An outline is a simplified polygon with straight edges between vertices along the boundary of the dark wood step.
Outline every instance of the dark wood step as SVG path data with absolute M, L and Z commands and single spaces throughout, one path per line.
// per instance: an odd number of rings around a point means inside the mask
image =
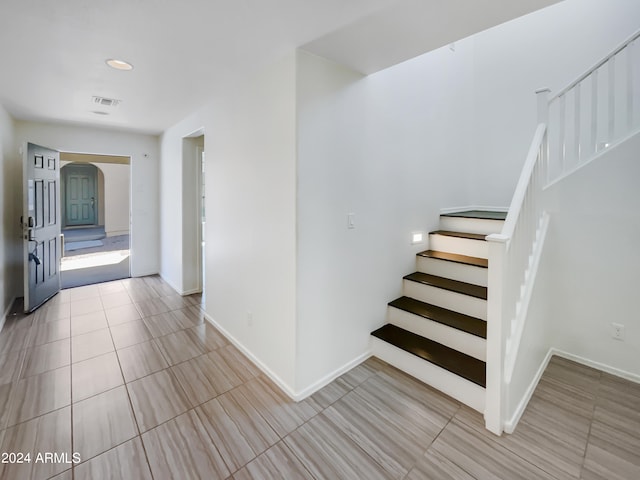
M 485 300 L 487 299 L 487 287 L 480 286 L 433 275 L 427 274 L 420 272 L 415 272 L 404 277 L 405 280 L 417 282 L 422 284 L 436 287 L 462 294 L 467 295 Z
M 394 325 L 387 324 L 372 333 L 372 335 L 392 345 L 449 371 L 483 387 L 486 387 L 486 366 L 485 362 L 403 329 Z
M 483 258 L 469 256 L 451 253 L 432 250 L 427 250 L 417 254 L 418 256 L 437 259 L 452 262 L 486 268 L 488 267 L 488 260 Z
M 477 318 L 420 301 L 409 297 L 404 296 L 392 301 L 387 305 L 451 327 L 468 333 L 486 339 L 487 322 Z
M 444 214 L 440 216 L 451 217 L 472 218 L 479 219 L 483 219 L 503 221 L 506 220 L 507 212 L 484 211 L 482 210 L 468 210 L 470 211 L 455 212 Z
M 440 230 L 430 232 L 430 234 L 448 236 L 461 238 L 474 240 L 485 241 L 485 239 L 488 234 L 482 234 L 463 232 L 450 231 Z

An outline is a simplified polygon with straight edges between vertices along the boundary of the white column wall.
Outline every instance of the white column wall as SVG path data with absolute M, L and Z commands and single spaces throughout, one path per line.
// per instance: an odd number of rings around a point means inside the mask
M 165 278 L 180 285 L 183 269 L 180 264 L 185 236 L 179 221 L 183 203 L 182 138 L 204 127 L 206 159 L 206 209 L 207 213 L 205 265 L 206 275 L 206 311 L 209 317 L 246 353 L 289 393 L 295 394 L 295 372 L 296 231 L 295 54 L 291 53 L 249 76 L 244 81 L 230 87 L 200 110 L 162 134 L 162 271 Z
M 415 271 L 415 254 L 427 248 L 427 244 L 411 245 L 411 232 L 437 229 L 440 208 L 453 205 L 467 205 L 466 176 L 470 160 L 467 138 L 470 129 L 468 106 L 471 92 L 468 81 L 472 59 L 472 49 L 461 46 L 454 52 L 446 48 L 365 78 L 337 64 L 302 51 L 298 55 L 297 92 L 298 128 L 298 326 L 297 387 L 301 394 L 308 393 L 364 358 L 368 353 L 370 332 L 386 322 L 386 304 L 401 294 L 402 276 Z M 348 213 L 355 213 L 355 229 L 347 229 Z
M 6 313 L 11 306 L 12 301 L 21 294 L 23 286 L 21 281 L 22 255 L 22 245 L 19 223 L 22 205 L 22 190 L 20 186 L 22 177 L 21 161 L 15 141 L 15 122 L 0 104 L 0 216 L 0 327 L 4 322 Z

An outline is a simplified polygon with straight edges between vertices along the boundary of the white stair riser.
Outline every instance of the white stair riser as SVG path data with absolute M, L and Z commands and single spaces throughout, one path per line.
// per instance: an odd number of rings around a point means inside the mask
M 379 339 L 371 336 L 371 350 L 373 355 L 427 384 L 467 405 L 480 413 L 484 413 L 486 392 L 484 388 L 459 376 Z
M 482 286 L 487 286 L 488 276 L 488 269 L 486 268 L 427 257 L 417 256 L 417 270 L 420 272 Z
M 439 223 L 441 230 L 485 234 L 500 233 L 504 222 L 503 220 L 481 219 L 457 217 L 450 217 L 442 216 Z
M 401 328 L 437 342 L 483 361 L 486 361 L 486 340 L 482 338 L 456 329 L 434 321 L 390 306 L 388 309 L 388 322 Z
M 476 240 L 445 235 L 433 234 L 429 234 L 429 249 L 434 250 L 470 256 L 482 258 L 488 258 L 488 245 L 486 241 L 480 240 Z
M 487 320 L 487 304 L 486 300 L 431 286 L 408 280 L 403 280 L 403 295 L 451 310 L 478 318 L 483 320 Z

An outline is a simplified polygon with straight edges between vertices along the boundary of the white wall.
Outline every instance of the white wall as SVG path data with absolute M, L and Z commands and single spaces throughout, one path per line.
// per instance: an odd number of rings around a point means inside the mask
M 182 262 L 183 273 L 182 277 L 183 285 L 183 291 L 196 292 L 201 290 L 201 278 L 200 265 L 202 261 L 201 256 L 201 217 L 200 213 L 201 197 L 200 183 L 201 179 L 201 155 L 204 148 L 204 135 L 183 139 L 182 160 L 182 194 L 182 225 L 183 239 Z
M 295 391 L 295 275 L 296 239 L 295 223 L 296 201 L 295 96 L 295 57 L 293 52 L 213 99 L 207 106 L 162 134 L 162 275 L 179 285 L 182 277 L 181 262 L 184 238 L 176 220 L 182 212 L 182 138 L 201 128 L 205 131 L 207 209 L 206 242 L 206 311 L 212 319 L 291 393 Z M 252 320 L 248 321 L 248 312 L 252 313 Z
M 185 269 L 191 267 L 184 264 L 183 258 L 185 253 L 194 242 L 190 241 L 196 233 L 191 229 L 184 230 L 183 226 L 184 198 L 187 194 L 183 169 L 185 158 L 183 148 L 184 138 L 203 128 L 200 112 L 196 112 L 167 130 L 161 135 L 160 195 L 160 203 L 161 259 L 161 276 L 180 293 L 191 290 L 191 286 L 184 284 L 185 276 Z M 192 189 L 197 188 L 193 184 Z
M 468 204 L 465 173 L 469 164 L 468 142 L 460 141 L 470 127 L 467 114 L 468 90 L 465 84 L 472 62 L 471 51 L 460 46 L 455 53 L 446 48 L 365 78 L 334 63 L 305 52 L 298 53 L 297 94 L 298 116 L 298 338 L 297 389 L 302 392 L 313 390 L 323 378 L 329 378 L 367 353 L 370 332 L 385 323 L 387 303 L 401 294 L 402 276 L 415 271 L 415 253 L 427 248 L 426 244 L 410 246 L 411 232 L 436 230 L 439 212 L 442 207 Z M 356 213 L 356 229 L 347 229 L 347 213 Z
M 130 195 L 130 165 L 123 164 L 93 163 L 104 173 L 105 200 L 104 198 L 105 214 L 105 233 L 109 236 L 123 235 L 129 233 Z
M 536 124 L 534 90 L 540 86 L 561 87 L 630 33 L 638 6 L 632 1 L 567 0 L 558 5 L 456 43 L 363 79 L 335 64 L 302 52 L 262 71 L 165 132 L 162 138 L 162 272 L 166 279 L 181 287 L 184 271 L 181 263 L 185 234 L 174 226 L 183 204 L 182 138 L 203 127 L 206 132 L 207 170 L 207 312 L 250 353 L 277 376 L 291 392 L 305 393 L 367 352 L 370 331 L 385 322 L 386 303 L 401 293 L 401 276 L 414 270 L 414 253 L 428 246 L 409 246 L 410 232 L 436 228 L 440 208 L 473 204 L 508 206 Z M 356 229 L 346 230 L 346 213 L 356 213 Z
M 640 149 L 640 132 L 631 139 L 608 152 L 576 173 L 549 188 L 548 192 L 549 210 L 552 216 L 550 249 L 554 266 L 551 325 L 553 342 L 552 346 L 558 349 L 619 371 L 640 381 L 640 317 L 637 305 L 640 265 L 640 251 L 637 246 L 640 235 L 640 216 L 637 211 L 640 201 L 638 153 Z M 612 338 L 612 321 L 625 325 L 625 340 L 621 342 Z
M 127 156 L 131 157 L 131 213 L 132 217 L 131 240 L 132 253 L 131 260 L 131 270 L 133 277 L 159 273 L 159 148 L 158 137 L 110 130 L 55 124 L 48 124 L 18 121 L 16 125 L 16 136 L 18 144 L 30 142 L 67 152 Z
M 21 180 L 22 176 L 21 161 L 14 139 L 14 133 L 15 125 L 13 120 L 0 104 L 0 213 L 1 217 L 0 224 L 0 326 L 4 321 L 4 315 L 10 307 L 14 298 L 21 295 L 22 287 L 21 276 L 22 246 L 19 223 L 21 214 L 22 197 Z

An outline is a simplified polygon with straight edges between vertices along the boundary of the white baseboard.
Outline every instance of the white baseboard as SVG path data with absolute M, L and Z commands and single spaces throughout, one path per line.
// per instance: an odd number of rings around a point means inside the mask
M 282 391 L 293 400 L 298 402 L 303 400 L 330 383 L 338 377 L 368 359 L 371 355 L 370 350 L 350 361 L 301 391 L 297 392 L 286 383 L 223 327 L 208 314 L 204 312 L 205 319 L 217 329 L 237 348 L 268 377 L 277 384 Z
M 337 378 L 365 361 L 372 356 L 371 351 L 366 351 L 354 359 L 348 362 L 311 385 L 305 388 L 296 394 L 295 400 L 300 401 L 315 393 L 333 381 Z
M 194 289 L 183 291 L 182 292 L 178 291 L 178 293 L 182 296 L 192 295 L 194 294 L 201 293 L 202 291 L 202 289 L 197 288 L 195 289 Z
M 17 297 L 13 297 L 10 301 L 8 305 L 3 313 L 1 318 L 0 319 L 0 333 L 4 327 L 6 320 L 7 317 L 11 309 L 15 302 L 16 298 Z
M 161 277 L 163 281 L 169 285 L 172 289 L 178 293 L 178 294 L 183 295 L 181 292 L 181 289 L 176 286 L 173 282 L 168 279 L 160 272 L 156 273 Z
M 281 390 L 287 394 L 292 399 L 296 401 L 298 400 L 297 396 L 292 388 L 270 369 L 251 352 L 222 326 L 211 317 L 208 313 L 204 312 L 205 319 L 217 329 L 237 348 L 246 356 L 266 375 L 279 386 Z
M 524 395 L 518 404 L 518 405 L 511 418 L 505 421 L 504 428 L 505 433 L 512 434 L 521 418 L 538 384 L 550 360 L 554 353 L 554 349 L 552 347 L 547 353 L 527 389 Z
M 570 360 L 615 376 L 640 384 L 640 375 L 625 371 L 596 361 L 590 360 L 580 356 L 572 354 L 568 352 L 553 348 L 551 348 L 551 354 Z
M 440 208 L 440 214 L 446 214 L 462 212 L 472 210 L 476 210 L 496 212 L 508 212 L 508 207 L 489 206 L 471 205 L 466 206 Z
M 162 273 L 158 273 L 158 274 L 163 280 L 166 283 L 178 293 L 179 295 L 184 296 L 202 292 L 202 290 L 198 288 L 187 290 L 182 290 L 176 286 L 173 282 L 167 279 Z
M 514 413 L 510 419 L 504 422 L 504 431 L 509 434 L 513 433 L 531 398 L 540 380 L 552 357 L 555 355 L 615 376 L 640 384 L 640 375 L 618 369 L 602 363 L 598 362 L 551 347 L 547 353 Z
M 112 230 L 114 231 L 109 231 L 105 232 L 106 236 L 109 237 L 125 235 L 131 234 L 129 230 Z
M 155 271 L 141 271 L 143 272 L 136 271 L 135 274 L 132 270 L 130 274 L 132 278 L 138 278 L 148 276 L 159 275 L 159 273 L 156 269 Z

